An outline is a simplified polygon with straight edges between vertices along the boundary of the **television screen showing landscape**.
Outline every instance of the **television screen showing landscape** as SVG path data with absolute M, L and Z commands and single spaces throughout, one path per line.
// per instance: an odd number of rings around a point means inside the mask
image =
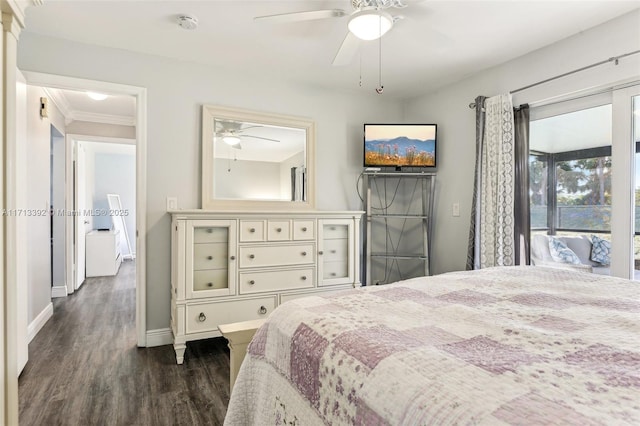
M 436 124 L 364 124 L 364 167 L 382 167 L 386 166 L 407 167 L 436 167 Z

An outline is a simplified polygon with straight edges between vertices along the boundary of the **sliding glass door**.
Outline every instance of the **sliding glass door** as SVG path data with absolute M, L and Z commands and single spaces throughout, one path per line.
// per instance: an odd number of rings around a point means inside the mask
M 628 88 L 613 91 L 613 153 L 613 160 L 617 165 L 612 181 L 614 197 L 614 203 L 612 213 L 612 250 L 611 263 L 612 275 L 625 278 L 640 279 L 640 272 L 636 272 L 636 257 L 640 267 L 640 250 L 636 256 L 636 217 L 636 187 L 638 183 L 636 177 L 636 148 L 640 140 L 638 129 L 638 106 L 640 94 L 640 87 L 636 85 Z
M 632 124 L 633 122 L 632 139 L 635 150 L 634 159 L 634 186 L 633 190 L 634 206 L 634 262 L 633 266 L 634 274 L 634 279 L 640 280 L 640 95 L 635 95 L 633 98 Z
M 640 88 L 634 86 L 567 101 L 563 101 L 532 108 L 530 132 L 530 185 L 532 252 L 540 255 L 540 234 L 557 237 L 576 250 L 580 263 L 591 266 L 594 273 L 613 275 L 626 278 L 640 277 L 640 207 L 640 170 Z M 639 272 L 634 274 L 637 263 Z

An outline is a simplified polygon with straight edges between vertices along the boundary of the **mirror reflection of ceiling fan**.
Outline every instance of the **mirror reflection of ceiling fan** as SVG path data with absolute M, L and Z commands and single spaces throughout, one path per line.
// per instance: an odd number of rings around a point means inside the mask
M 242 126 L 247 123 L 229 121 L 215 120 L 215 130 L 214 137 L 219 138 L 224 142 L 233 148 L 242 149 L 241 142 L 242 138 L 251 138 L 263 140 L 271 142 L 280 142 L 279 140 L 248 134 L 244 134 L 246 130 L 254 128 L 260 128 L 265 126 L 255 125 Z
M 405 8 L 407 0 L 350 0 L 353 9 L 350 13 L 341 9 L 317 10 L 255 17 L 255 21 L 267 21 L 276 23 L 291 22 L 332 18 L 340 18 L 349 15 L 348 32 L 339 49 L 333 61 L 334 66 L 346 65 L 350 63 L 358 50 L 361 40 L 374 40 L 380 38 L 390 30 L 396 21 L 403 18 L 402 16 L 391 16 L 386 10 L 392 8 Z

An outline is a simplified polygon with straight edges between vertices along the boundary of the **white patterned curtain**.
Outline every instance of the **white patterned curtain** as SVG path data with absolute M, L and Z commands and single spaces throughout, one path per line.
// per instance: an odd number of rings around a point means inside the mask
M 481 111 L 484 99 L 484 112 L 480 111 L 477 115 L 483 122 L 477 124 L 477 140 L 476 179 L 470 244 L 467 265 L 467 269 L 479 269 L 494 266 L 510 266 L 515 264 L 514 235 L 514 170 L 515 164 L 514 145 L 514 113 L 511 95 L 506 94 L 488 98 L 478 98 L 477 109 Z

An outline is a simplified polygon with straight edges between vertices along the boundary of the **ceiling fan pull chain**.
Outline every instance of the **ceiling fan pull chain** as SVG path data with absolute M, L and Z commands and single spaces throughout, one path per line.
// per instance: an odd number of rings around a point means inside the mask
M 360 51 L 359 56 L 359 87 L 362 87 L 362 55 Z
M 382 84 L 382 79 L 381 75 L 382 71 L 382 46 L 381 48 L 382 41 L 382 37 L 378 37 L 379 43 L 379 85 L 375 90 L 377 94 L 382 94 L 384 89 L 383 85 Z M 382 31 L 382 20 L 380 17 L 379 22 L 379 26 L 380 34 Z

